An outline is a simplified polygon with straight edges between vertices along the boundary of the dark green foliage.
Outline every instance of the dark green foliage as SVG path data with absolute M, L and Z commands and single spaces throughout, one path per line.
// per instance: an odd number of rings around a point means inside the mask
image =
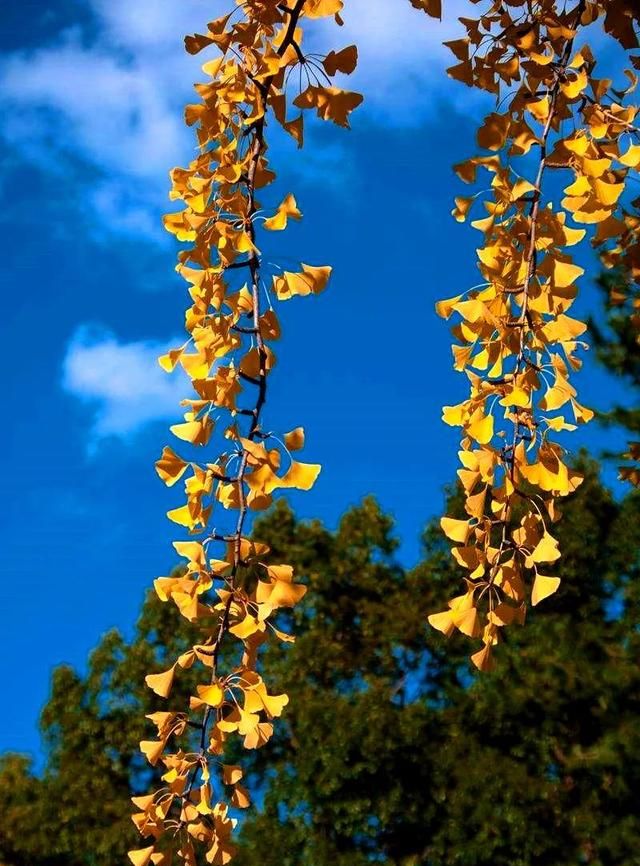
M 0 862 L 14 866 L 99 866 L 121 862 L 126 851 L 138 841 L 131 820 L 131 789 L 144 792 L 151 778 L 146 761 L 138 752 L 138 741 L 149 737 L 150 727 L 143 715 L 159 708 L 160 701 L 144 685 L 145 673 L 161 669 L 166 656 L 173 658 L 191 642 L 183 623 L 179 630 L 173 609 L 156 601 L 155 594 L 149 594 L 138 623 L 135 639 L 130 645 L 115 631 L 106 634 L 89 658 L 88 673 L 84 678 L 65 665 L 54 670 L 50 698 L 41 716 L 41 726 L 47 759 L 42 779 L 33 776 L 26 758 L 9 754 L 0 759 Z M 177 700 L 188 701 L 188 683 L 178 683 Z
M 632 435 L 640 433 L 640 408 L 637 408 L 640 394 L 640 343 L 638 343 L 638 331 L 637 311 L 633 307 L 633 299 L 636 295 L 635 290 L 630 287 L 624 273 L 617 271 L 604 272 L 597 282 L 598 287 L 601 291 L 604 310 L 604 325 L 600 324 L 601 316 L 597 321 L 590 319 L 589 324 L 591 339 L 596 349 L 596 356 L 606 369 L 625 381 L 629 389 L 629 398 L 627 406 L 617 406 L 600 416 L 602 421 L 621 425 L 628 429 Z M 611 303 L 611 291 L 621 297 L 628 297 L 625 302 Z
M 510 628 L 508 642 L 499 648 L 497 673 L 476 679 L 466 662 L 473 645 L 465 638 L 446 640 L 425 625 L 426 614 L 443 608 L 459 577 L 437 527 L 426 530 L 423 563 L 408 573 L 395 564 L 391 522 L 371 499 L 347 513 L 334 534 L 317 522 L 300 523 L 283 504 L 260 522 L 255 534 L 272 545 L 274 562 L 291 561 L 310 590 L 291 621 L 281 623 L 299 636 L 294 647 L 272 646 L 263 656 L 270 692 L 287 691 L 292 699 L 270 745 L 242 757 L 261 807 L 246 816 L 237 866 L 362 866 L 371 862 L 397 866 L 637 866 L 640 837 L 637 792 L 640 788 L 640 579 L 640 497 L 636 492 L 617 504 L 600 484 L 594 465 L 586 463 L 587 480 L 566 507 L 557 531 L 563 551 L 561 590 L 533 611 L 524 629 Z M 133 642 L 108 634 L 91 657 L 87 678 L 59 668 L 42 721 L 48 761 L 43 778 L 34 778 L 20 756 L 6 756 L 0 765 L 0 861 L 12 866 L 114 866 L 136 840 L 129 824 L 128 788 L 146 785 L 146 769 L 135 753 L 137 741 L 150 733 L 141 716 L 162 703 L 141 685 L 146 671 L 163 669 L 162 645 L 171 658 L 188 642 L 172 607 L 147 599 Z M 189 689 L 185 682 L 171 704 L 180 705 Z

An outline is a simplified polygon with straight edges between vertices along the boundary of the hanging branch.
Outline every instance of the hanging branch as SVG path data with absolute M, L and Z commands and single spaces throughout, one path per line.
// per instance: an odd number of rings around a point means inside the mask
M 588 28 L 599 23 L 627 49 L 639 45 L 634 29 L 640 15 L 624 2 L 572 2 L 506 0 L 487 3 L 480 17 L 461 19 L 467 36 L 447 43 L 458 62 L 447 71 L 452 78 L 495 95 L 497 108 L 486 117 L 478 132 L 478 143 L 487 153 L 455 166 L 464 182 L 474 183 L 479 169 L 491 173 L 491 192 L 484 204 L 487 214 L 471 223 L 485 236 L 477 255 L 484 286 L 437 304 L 438 313 L 447 319 L 456 313 L 454 366 L 470 379 L 469 399 L 444 409 L 444 422 L 463 428 L 460 479 L 464 491 L 467 519 L 442 518 L 442 530 L 454 544 L 452 554 L 465 573 L 466 592 L 451 601 L 446 611 L 428 617 L 431 624 L 448 636 L 456 630 L 483 642 L 471 660 L 483 671 L 493 667 L 492 651 L 506 625 L 524 622 L 528 600 L 535 605 L 556 591 L 560 580 L 546 571 L 561 555 L 551 529 L 558 517 L 557 500 L 575 490 L 582 480 L 555 436 L 591 419 L 594 414 L 579 403 L 569 375 L 582 365 L 578 355 L 586 325 L 568 315 L 583 269 L 575 265 L 569 250 L 588 235 L 596 246 L 629 231 L 630 220 L 621 207 L 629 173 L 640 165 L 640 148 L 635 143 L 637 106 L 625 104 L 637 81 L 632 70 L 625 71 L 630 83 L 622 91 L 594 75 L 596 60 L 585 40 Z M 559 208 L 544 187 L 551 170 L 571 173 Z M 453 217 L 463 223 L 481 196 L 457 197 Z M 433 14 L 438 10 L 412 0 L 413 5 Z
M 168 699 L 176 673 L 195 666 L 207 672 L 187 708 L 151 714 L 158 738 L 140 743 L 151 766 L 163 765 L 162 786 L 145 797 L 134 797 L 136 827 L 152 844 L 128 854 L 134 866 L 163 863 L 172 853 L 194 866 L 202 849 L 209 864 L 225 864 L 235 855 L 232 832 L 237 820 L 230 811 L 250 805 L 241 767 L 225 763 L 228 740 L 239 736 L 248 750 L 266 745 L 289 697 L 270 694 L 257 669 L 259 647 L 272 635 L 283 643 L 295 640 L 270 621 L 278 609 L 295 606 L 307 589 L 295 581 L 292 566 L 268 562 L 269 547 L 246 536 L 250 513 L 267 509 L 278 489 L 311 489 L 321 466 L 295 461 L 290 454 L 305 446 L 302 427 L 278 437 L 263 428 L 269 376 L 276 359 L 271 344 L 280 337 L 280 324 L 268 298 L 282 300 L 321 292 L 329 281 L 331 267 L 302 265 L 300 272 L 268 272 L 260 251 L 259 229 L 281 232 L 302 215 L 292 194 L 287 195 L 271 216 L 263 217 L 257 193 L 276 179 L 266 159 L 268 122 L 275 119 L 302 147 L 305 109 L 315 109 L 320 117 L 348 127 L 348 114 L 361 103 L 361 96 L 331 85 L 322 86 L 308 73 L 301 26 L 302 20 L 334 16 L 338 23 L 343 0 L 298 0 L 285 4 L 270 0 L 246 0 L 232 13 L 209 23 L 207 33 L 186 37 L 186 49 L 193 54 L 214 45 L 221 54 L 201 67 L 209 79 L 195 87 L 201 101 L 186 108 L 186 123 L 197 127 L 199 153 L 186 169 L 173 169 L 171 198 L 184 202 L 184 209 L 165 218 L 166 229 L 191 246 L 179 253 L 178 272 L 187 280 L 192 303 L 186 312 L 187 343 L 159 359 L 167 372 L 180 365 L 191 381 L 195 394 L 184 401 L 184 421 L 170 428 L 176 437 L 193 446 L 209 449 L 208 462 L 185 459 L 166 447 L 155 469 L 169 487 L 185 477 L 186 503 L 168 512 L 169 518 L 196 538 L 173 543 L 177 553 L 187 561 L 184 575 L 156 579 L 154 588 L 162 601 L 172 601 L 185 618 L 199 627 L 203 638 L 175 661 L 169 670 L 148 675 L 145 682 L 157 695 Z M 355 45 L 327 55 L 322 62 L 327 82 L 337 73 L 352 73 L 358 59 Z M 308 82 L 304 91 L 292 94 L 286 81 L 295 67 Z M 301 110 L 297 117 L 286 119 L 290 104 Z M 236 513 L 229 529 L 226 512 Z M 215 545 L 225 545 L 214 558 Z

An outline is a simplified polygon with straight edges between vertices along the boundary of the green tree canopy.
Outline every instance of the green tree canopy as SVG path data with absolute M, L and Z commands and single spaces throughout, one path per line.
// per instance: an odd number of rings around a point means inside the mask
M 481 689 L 468 665 L 466 639 L 446 641 L 426 625 L 426 613 L 441 609 L 459 577 L 438 527 L 430 524 L 425 533 L 423 561 L 409 572 L 396 564 L 392 522 L 371 498 L 347 513 L 334 533 L 318 522 L 300 522 L 284 504 L 261 521 L 255 533 L 272 546 L 274 561 L 290 561 L 311 589 L 288 625 L 299 637 L 292 647 L 273 646 L 263 656 L 270 682 L 288 691 L 292 700 L 272 742 L 251 756 L 248 768 L 259 807 L 244 818 L 239 866 L 359 866 L 373 862 L 397 866 L 573 866 L 581 862 L 606 866 L 630 866 L 638 862 L 640 827 L 636 793 L 640 788 L 640 689 L 638 616 L 640 612 L 640 494 L 634 493 L 617 503 L 600 483 L 595 465 L 586 463 L 586 482 L 568 502 L 558 532 L 563 550 L 561 588 L 500 650 L 498 671 L 482 677 Z M 8 754 L 0 761 L 0 861 L 11 866 L 113 866 L 135 842 L 128 801 L 129 787 L 146 788 L 146 764 L 137 754 L 137 742 L 150 734 L 141 717 L 161 702 L 143 686 L 144 675 L 181 650 L 191 640 L 177 624 L 175 609 L 149 596 L 130 643 L 115 632 L 106 635 L 91 657 L 85 677 L 64 666 L 54 672 L 51 696 L 41 719 L 47 762 L 42 776 L 34 775 L 26 758 Z
M 621 378 L 629 388 L 629 406 L 618 405 L 600 416 L 602 420 L 624 426 L 633 434 L 640 434 L 640 409 L 637 404 L 640 393 L 640 353 L 638 311 L 634 305 L 639 293 L 622 270 L 605 271 L 596 282 L 602 297 L 604 316 L 589 320 L 589 327 L 598 360 L 612 373 Z

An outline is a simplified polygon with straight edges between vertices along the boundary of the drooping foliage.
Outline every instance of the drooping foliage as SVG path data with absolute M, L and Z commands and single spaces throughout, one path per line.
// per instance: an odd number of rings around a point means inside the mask
M 557 500 L 576 490 L 582 479 L 566 460 L 562 434 L 591 419 L 594 413 L 580 404 L 569 375 L 581 367 L 579 354 L 586 325 L 569 314 L 583 269 L 574 263 L 572 248 L 588 237 L 609 267 L 625 264 L 632 272 L 637 263 L 638 221 L 628 191 L 640 165 L 640 147 L 634 96 L 640 57 L 631 53 L 624 83 L 601 77 L 593 44 L 601 45 L 603 30 L 625 50 L 638 49 L 639 7 L 625 0 L 575 0 L 571 2 L 510 0 L 477 3 L 474 16 L 460 19 L 466 35 L 447 44 L 457 59 L 448 75 L 470 87 L 495 95 L 496 108 L 484 118 L 476 137 L 482 153 L 455 167 L 462 181 L 490 188 L 455 200 L 454 217 L 462 223 L 483 205 L 472 224 L 482 235 L 477 257 L 482 283 L 437 305 L 438 313 L 447 319 L 454 315 L 454 368 L 465 373 L 471 386 L 467 400 L 444 408 L 444 422 L 462 428 L 460 480 L 466 491 L 465 518 L 443 517 L 442 530 L 454 544 L 453 555 L 464 572 L 465 591 L 429 621 L 448 637 L 456 629 L 483 642 L 472 661 L 483 671 L 494 667 L 493 650 L 507 626 L 524 622 L 528 603 L 535 605 L 558 590 L 559 577 L 550 571 L 561 555 L 553 526 L 559 515 Z M 431 15 L 441 15 L 440 3 L 411 2 Z
M 128 854 L 134 866 L 166 863 L 173 854 L 191 866 L 202 854 L 209 864 L 226 864 L 234 855 L 232 808 L 243 809 L 250 803 L 241 765 L 228 762 L 229 740 L 239 737 L 247 750 L 261 748 L 273 734 L 273 719 L 281 716 L 288 695 L 271 693 L 257 669 L 258 650 L 270 635 L 285 643 L 294 639 L 271 622 L 274 612 L 295 605 L 305 593 L 289 564 L 267 562 L 268 546 L 248 536 L 249 513 L 267 509 L 278 489 L 310 490 L 321 468 L 292 458 L 305 444 L 302 427 L 280 436 L 264 425 L 269 378 L 276 360 L 272 345 L 280 336 L 280 325 L 271 301 L 320 293 L 329 281 L 331 267 L 303 264 L 295 272 L 268 267 L 262 257 L 263 232 L 280 232 L 302 215 L 291 192 L 264 213 L 257 196 L 276 179 L 267 159 L 267 127 L 276 122 L 303 147 L 305 110 L 345 127 L 362 97 L 332 85 L 335 74 L 352 72 L 358 59 L 355 46 L 308 57 L 304 54 L 302 25 L 306 20 L 333 17 L 339 25 L 342 0 L 246 0 L 228 14 L 209 23 L 205 33 L 186 37 L 186 50 L 194 54 L 213 46 L 218 54 L 202 66 L 207 81 L 195 86 L 201 101 L 186 107 L 186 123 L 196 127 L 199 153 L 187 168 L 173 169 L 171 198 L 181 201 L 185 208 L 164 218 L 166 228 L 190 247 L 180 252 L 178 270 L 189 284 L 190 305 L 184 318 L 189 340 L 159 360 L 169 373 L 178 365 L 187 373 L 195 393 L 184 400 L 184 421 L 170 428 L 177 439 L 206 450 L 206 457 L 191 460 L 165 448 L 156 470 L 169 487 L 184 479 L 186 502 L 168 512 L 168 517 L 197 538 L 173 543 L 187 563 L 185 572 L 154 582 L 159 599 L 174 602 L 185 620 L 196 625 L 196 640 L 177 657 L 165 658 L 168 669 L 146 675 L 146 684 L 160 697 L 169 699 L 176 674 L 196 666 L 201 673 L 188 700 L 149 716 L 157 734 L 139 744 L 151 765 L 162 767 L 161 785 L 150 794 L 134 798 L 134 822 L 146 843 Z M 228 640 L 238 641 L 235 656 L 221 652 Z M 302 90 L 291 93 L 297 76 Z
M 146 675 L 147 686 L 173 708 L 148 714 L 157 734 L 139 744 L 150 765 L 162 768 L 160 787 L 135 799 L 134 823 L 146 842 L 128 854 L 134 866 L 159 866 L 175 855 L 190 866 L 202 858 L 216 866 L 234 858 L 235 812 L 251 803 L 236 745 L 252 752 L 269 742 L 289 695 L 274 692 L 258 670 L 258 653 L 269 636 L 286 645 L 295 639 L 272 615 L 295 606 L 306 593 L 291 564 L 272 558 L 269 545 L 249 533 L 250 515 L 268 508 L 278 490 L 312 488 L 321 467 L 291 457 L 304 446 L 304 430 L 275 434 L 264 413 L 280 327 L 272 301 L 320 293 L 329 281 L 331 267 L 303 264 L 292 272 L 266 263 L 263 232 L 281 232 L 302 216 L 293 194 L 278 195 L 264 213 L 257 196 L 276 179 L 267 161 L 267 131 L 276 123 L 303 146 L 305 110 L 344 127 L 363 97 L 333 85 L 334 76 L 353 72 L 358 58 L 355 45 L 321 55 L 305 52 L 302 29 L 307 20 L 333 18 L 338 25 L 345 0 L 237 0 L 234 9 L 185 41 L 191 54 L 212 48 L 218 53 L 203 64 L 206 81 L 195 86 L 200 100 L 186 108 L 186 123 L 197 128 L 198 154 L 188 167 L 173 169 L 171 197 L 185 207 L 165 217 L 166 228 L 189 247 L 180 251 L 178 269 L 189 285 L 185 343 L 159 359 L 168 373 L 180 366 L 194 388 L 184 401 L 184 420 L 170 429 L 184 444 L 182 456 L 166 447 L 156 469 L 169 487 L 184 480 L 185 500 L 167 514 L 193 537 L 173 544 L 186 563 L 183 572 L 155 581 L 159 599 L 173 602 L 189 625 L 191 640 Z M 475 17 L 460 19 L 467 35 L 448 43 L 458 61 L 448 70 L 453 79 L 496 96 L 496 106 L 477 131 L 481 153 L 456 168 L 468 184 L 489 173 L 490 191 L 456 199 L 455 218 L 464 222 L 481 197 L 486 212 L 472 223 L 483 235 L 477 258 L 483 283 L 437 305 L 444 318 L 455 316 L 454 364 L 471 382 L 468 399 L 444 409 L 444 421 L 462 428 L 460 481 L 465 494 L 463 512 L 442 518 L 441 526 L 465 575 L 465 591 L 429 620 L 448 637 L 457 630 L 483 642 L 471 659 L 482 672 L 493 668 L 493 651 L 507 625 L 524 622 L 527 608 L 556 593 L 561 579 L 548 571 L 559 560 L 558 499 L 576 491 L 583 479 L 566 458 L 563 435 L 594 415 L 579 402 L 569 374 L 578 369 L 585 325 L 570 315 L 582 271 L 570 250 L 589 236 L 609 267 L 624 267 L 636 278 L 638 224 L 626 183 L 640 165 L 633 68 L 622 85 L 600 77 L 588 34 L 600 27 L 625 50 L 637 48 L 638 8 L 628 0 L 477 0 Z M 439 0 L 410 0 L 433 18 L 444 13 Z M 176 678 L 190 685 L 187 700 L 177 704 Z M 552 173 L 562 177 L 563 197 L 556 205 Z
M 388 865 L 569 866 L 582 862 L 611 866 L 635 865 L 640 835 L 635 791 L 640 783 L 640 720 L 638 655 L 640 502 L 636 493 L 617 503 L 601 485 L 592 466 L 585 465 L 585 482 L 566 504 L 557 532 L 564 551 L 559 572 L 564 582 L 543 613 L 534 612 L 526 629 L 510 631 L 497 672 L 488 678 L 467 667 L 465 639 L 455 636 L 445 648 L 436 632 L 425 631 L 423 608 L 443 604 L 456 570 L 435 520 L 425 533 L 423 562 L 410 572 L 395 564 L 391 522 L 371 500 L 347 513 L 334 533 L 317 522 L 300 522 L 281 504 L 256 530 L 271 548 L 268 562 L 290 561 L 309 590 L 299 606 L 283 613 L 299 640 L 283 650 L 275 643 L 263 656 L 263 675 L 277 691 L 286 686 L 292 700 L 267 749 L 250 752 L 243 761 L 245 774 L 258 797 L 258 809 L 239 828 L 237 863 L 288 866 L 363 866 L 372 860 Z M 143 672 L 188 649 L 196 638 L 181 626 L 178 611 L 149 595 L 131 642 L 114 633 L 106 635 L 91 657 L 85 677 L 63 667 L 54 673 L 51 696 L 42 718 L 46 761 L 41 778 L 30 773 L 26 759 L 8 755 L 0 759 L 0 861 L 8 866 L 109 866 L 122 860 L 136 835 L 128 814 L 126 790 L 145 791 L 151 771 L 134 747 L 144 733 L 144 713 L 156 712 L 163 701 L 143 686 Z M 175 681 L 175 700 L 186 700 L 199 678 L 193 668 Z M 458 491 L 449 501 L 449 513 L 463 514 L 464 495 Z

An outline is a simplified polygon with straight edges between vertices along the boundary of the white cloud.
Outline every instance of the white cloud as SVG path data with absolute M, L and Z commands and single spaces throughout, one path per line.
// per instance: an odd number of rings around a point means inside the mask
M 93 158 L 109 171 L 120 170 L 138 177 L 148 177 L 164 171 L 169 161 L 180 153 L 182 131 L 179 117 L 174 117 L 152 79 L 140 67 L 127 65 L 114 56 L 82 47 L 75 39 L 69 39 L 61 47 L 44 49 L 29 55 L 13 55 L 4 65 L 2 76 L 2 91 L 4 99 L 10 105 L 20 105 L 28 111 L 45 109 L 56 124 L 49 138 L 56 137 L 56 142 L 65 149 L 78 148 L 82 154 Z
M 101 441 L 109 437 L 128 438 L 150 423 L 167 418 L 175 418 L 179 402 L 185 395 L 186 378 L 177 371 L 172 375 L 165 374 L 157 363 L 157 357 L 166 351 L 169 344 L 156 342 L 122 342 L 111 332 L 100 327 L 83 325 L 77 330 L 69 343 L 63 365 L 63 388 L 88 406 L 93 418 L 89 444 L 89 449 L 94 450 Z
M 230 10 L 231 4 L 226 0 L 179 0 L 91 0 L 91 4 L 102 24 L 103 29 L 109 40 L 116 44 L 144 53 L 151 52 L 155 54 L 158 61 L 157 50 L 162 47 L 174 52 L 177 48 L 182 49 L 182 37 L 186 32 L 201 31 L 207 21 Z
M 353 43 L 359 47 L 359 66 L 351 78 L 352 86 L 365 94 L 363 110 L 379 121 L 396 126 L 412 126 L 432 116 L 446 100 L 449 107 L 461 107 L 478 100 L 473 91 L 448 79 L 444 70 L 455 62 L 450 52 L 442 43 L 462 35 L 458 17 L 469 10 L 468 0 L 446 0 L 446 20 L 441 22 L 412 7 L 408 0 L 347 0 L 343 14 L 345 26 L 339 31 L 329 22 L 324 22 L 322 40 L 325 51 L 328 44 L 340 47 Z
M 144 201 L 142 185 L 136 185 L 120 180 L 113 179 L 99 182 L 88 192 L 87 204 L 91 209 L 99 227 L 103 228 L 107 226 L 111 232 L 126 235 L 134 235 L 137 239 L 144 238 L 156 244 L 168 243 L 168 235 L 164 233 L 158 219 L 158 211 L 149 207 L 149 203 Z
M 0 63 L 0 136 L 18 153 L 57 175 L 64 175 L 65 167 L 87 166 L 92 175 L 75 202 L 91 221 L 115 234 L 140 235 L 158 244 L 169 240 L 161 227 L 160 216 L 167 207 L 168 169 L 189 160 L 193 152 L 192 132 L 184 127 L 182 106 L 193 95 L 192 85 L 198 78 L 198 62 L 184 53 L 181 35 L 204 21 L 210 12 L 200 0 L 111 0 L 92 0 L 98 36 L 92 41 L 75 27 L 58 37 L 56 42 L 33 50 L 8 53 Z M 70 183 L 69 194 L 75 193 Z
M 194 153 L 193 133 L 183 126 L 182 105 L 193 96 L 192 83 L 200 78 L 200 59 L 184 54 L 182 35 L 204 29 L 207 21 L 229 9 L 229 0 L 88 0 L 95 17 L 94 35 L 72 27 L 52 44 L 34 50 L 9 52 L 0 63 L 0 136 L 24 157 L 62 175 L 66 165 L 85 164 L 93 174 L 76 201 L 87 217 L 115 234 L 136 235 L 158 243 L 167 241 L 159 219 L 167 204 L 168 169 L 188 161 Z M 449 24 L 443 25 L 411 7 L 408 0 L 349 0 L 345 7 L 345 26 L 340 30 L 330 20 L 309 24 L 309 45 L 318 52 L 356 42 L 362 59 L 352 85 L 366 93 L 363 115 L 386 124 L 410 124 L 421 121 L 446 99 L 452 104 L 470 99 L 463 86 L 447 83 L 444 73 L 446 52 L 440 42 L 459 31 L 454 19 L 466 0 L 448 0 Z M 308 167 L 310 180 L 322 173 L 310 139 L 309 155 L 298 155 L 302 173 Z

